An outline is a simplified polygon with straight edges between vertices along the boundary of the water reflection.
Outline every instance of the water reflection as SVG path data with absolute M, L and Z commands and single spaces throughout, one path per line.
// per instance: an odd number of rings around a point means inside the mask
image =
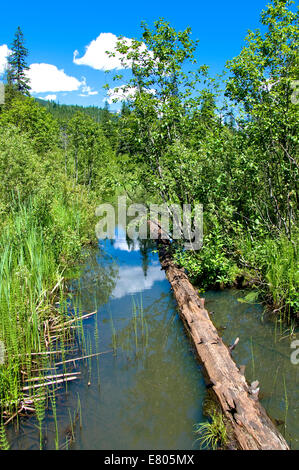
M 64 445 L 70 429 L 70 416 L 76 415 L 79 396 L 82 415 L 82 428 L 74 418 L 75 439 L 71 444 L 71 449 L 193 449 L 199 447 L 194 442 L 193 424 L 206 420 L 202 413 L 203 402 L 206 397 L 206 391 L 200 367 L 195 359 L 181 321 L 178 317 L 175 302 L 164 274 L 158 262 L 157 254 L 152 253 L 150 241 L 127 240 L 100 241 L 99 248 L 91 250 L 79 281 L 75 281 L 71 287 L 74 295 L 73 301 L 79 303 L 83 311 L 97 310 L 98 314 L 84 323 L 84 330 L 88 347 L 93 352 L 112 350 L 110 353 L 92 358 L 88 361 L 71 365 L 72 370 L 81 370 L 81 380 L 70 384 L 67 395 L 63 388 L 57 398 L 57 414 L 60 445 Z M 231 344 L 239 335 L 240 341 L 233 354 L 238 365 L 246 364 L 246 376 L 249 381 L 256 379 L 260 381 L 263 405 L 278 424 L 293 448 L 299 448 L 298 367 L 290 363 L 290 340 L 270 322 L 263 319 L 261 305 L 248 305 L 237 301 L 241 292 L 229 290 L 225 291 L 211 291 L 206 294 L 207 308 L 214 311 L 214 322 L 221 331 L 225 342 Z M 13 449 L 39 448 L 39 435 L 35 418 L 20 420 L 20 429 L 17 434 L 12 426 L 8 429 Z M 50 449 L 55 448 L 55 426 L 52 411 L 48 410 L 43 426 L 44 447 Z
M 80 278 L 73 281 L 70 286 L 70 290 L 75 296 L 78 292 L 82 293 L 78 296 L 78 300 L 80 300 L 82 294 L 85 300 L 90 299 L 84 306 L 85 311 L 91 311 L 107 302 L 116 285 L 119 267 L 116 261 L 102 249 L 98 250 L 90 250 L 83 269 Z
M 107 303 L 100 308 L 98 316 L 98 325 L 99 335 L 98 346 L 102 351 L 111 348 L 116 352 L 100 359 L 100 392 L 93 382 L 87 391 L 83 383 L 80 387 L 80 395 L 87 394 L 83 407 L 83 429 L 73 445 L 73 449 L 191 449 L 194 444 L 193 426 L 197 422 L 205 419 L 202 415 L 202 403 L 205 397 L 205 385 L 182 325 L 177 315 L 176 306 L 164 273 L 160 267 L 157 256 L 151 252 L 151 243 L 135 240 L 128 243 L 124 240 L 103 241 L 99 244 L 108 257 L 110 263 L 117 262 L 118 268 L 114 287 Z M 85 292 L 81 290 L 80 299 L 83 306 L 87 300 Z
M 160 281 L 164 280 L 165 276 L 158 264 L 151 266 L 146 270 L 147 274 L 145 278 L 144 272 L 141 266 L 122 266 L 119 268 L 118 277 L 117 283 L 112 293 L 112 297 L 116 298 L 120 298 L 126 295 L 141 292 L 148 289 L 151 289 L 156 281 Z
M 200 368 L 195 360 L 182 324 L 177 315 L 175 302 L 171 293 L 169 284 L 160 268 L 157 255 L 151 251 L 151 242 L 108 240 L 100 242 L 98 250 L 91 250 L 80 280 L 73 283 L 74 302 L 79 303 L 83 311 L 97 310 L 97 315 L 85 321 L 84 329 L 88 350 L 94 352 L 112 350 L 112 352 L 73 366 L 81 371 L 81 380 L 69 386 L 67 396 L 63 393 L 57 400 L 59 439 L 61 446 L 66 441 L 70 424 L 70 416 L 76 412 L 79 395 L 82 414 L 82 429 L 77 423 L 74 427 L 75 441 L 71 443 L 71 449 L 190 449 L 198 447 L 194 442 L 194 424 L 206 419 L 202 416 L 202 405 L 206 391 Z M 28 422 L 22 421 L 19 437 L 14 440 L 14 448 L 39 448 L 38 431 L 34 434 Z M 50 410 L 44 422 L 45 449 L 55 448 L 55 426 Z M 30 423 L 36 423 L 34 418 Z

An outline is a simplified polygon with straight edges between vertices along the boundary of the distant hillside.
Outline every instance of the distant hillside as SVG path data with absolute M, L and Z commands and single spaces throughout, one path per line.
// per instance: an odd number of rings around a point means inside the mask
M 73 117 L 77 112 L 82 112 L 88 115 L 92 118 L 99 123 L 103 123 L 109 120 L 117 120 L 117 115 L 109 111 L 108 107 L 101 108 L 94 106 L 83 107 L 85 106 L 72 105 L 58 104 L 53 101 L 48 101 L 37 98 L 35 99 L 40 105 L 44 107 L 57 119 L 63 121 L 67 121 Z

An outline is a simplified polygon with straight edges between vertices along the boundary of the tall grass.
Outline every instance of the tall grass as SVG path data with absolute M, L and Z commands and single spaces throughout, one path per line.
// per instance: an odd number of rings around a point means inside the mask
M 265 247 L 267 263 L 265 270 L 265 278 L 268 284 L 268 287 L 273 299 L 274 307 L 279 310 L 282 306 L 285 306 L 284 314 L 290 319 L 291 309 L 298 312 L 299 308 L 299 296 L 298 291 L 299 283 L 298 246 L 293 242 L 289 241 L 286 237 L 283 237 L 278 240 L 268 240 Z
M 47 221 L 42 224 L 37 216 L 34 200 L 26 205 L 18 204 L 3 225 L 0 237 L 0 340 L 4 348 L 4 363 L 0 365 L 0 415 L 11 416 L 17 411 L 25 395 L 23 390 L 24 382 L 32 377 L 32 369 L 37 367 L 45 369 L 49 366 L 47 354 L 43 355 L 37 353 L 44 353 L 54 346 L 49 344 L 49 326 L 55 321 L 61 323 L 67 312 L 67 305 L 64 301 L 63 284 L 63 272 L 67 264 L 61 259 L 66 254 L 70 258 L 71 252 L 76 253 L 80 247 L 80 222 L 74 214 L 77 210 L 72 207 L 66 208 L 59 200 L 55 206 L 57 221 L 49 216 Z M 66 225 L 60 234 L 60 244 L 56 243 L 57 228 L 62 224 L 59 213 L 65 216 L 64 222 Z M 38 418 L 41 423 L 43 417 L 42 408 L 38 406 Z M 64 345 L 68 345 L 68 338 L 62 338 L 60 346 L 64 349 Z M 59 300 L 60 307 L 54 308 L 54 300 Z
M 263 292 L 265 297 L 275 313 L 284 319 L 290 321 L 292 313 L 298 312 L 299 308 L 299 289 L 298 238 L 294 233 L 291 241 L 285 235 L 275 239 L 267 238 L 262 241 L 245 238 L 241 242 L 240 247 L 242 258 L 247 266 L 251 266 L 255 270 L 256 284 Z

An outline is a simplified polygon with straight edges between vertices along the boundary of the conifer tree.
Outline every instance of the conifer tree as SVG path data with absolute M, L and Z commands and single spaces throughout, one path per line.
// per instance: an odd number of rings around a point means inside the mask
M 29 68 L 26 61 L 26 57 L 28 56 L 28 51 L 24 45 L 24 37 L 19 25 L 16 31 L 14 40 L 11 46 L 11 53 L 8 58 L 7 81 L 9 85 L 13 85 L 17 90 L 23 94 L 28 95 L 30 90 L 29 79 L 26 75 L 26 72 Z

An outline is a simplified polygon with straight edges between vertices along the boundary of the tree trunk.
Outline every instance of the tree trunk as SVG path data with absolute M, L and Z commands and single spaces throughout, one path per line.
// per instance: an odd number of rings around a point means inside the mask
M 232 436 L 233 447 L 243 450 L 289 450 L 288 444 L 283 437 L 277 430 L 258 400 L 256 391 L 248 385 L 245 378 L 236 365 L 232 358 L 230 349 L 224 344 L 211 320 L 207 311 L 204 307 L 204 299 L 200 298 L 183 270 L 177 267 L 172 260 L 171 253 L 171 241 L 160 238 L 157 242 L 161 265 L 165 272 L 170 283 L 179 308 L 179 313 L 198 353 L 199 358 L 203 365 L 208 386 L 214 393 L 222 409 Z M 149 222 L 151 232 L 161 235 L 161 227 L 155 222 Z

